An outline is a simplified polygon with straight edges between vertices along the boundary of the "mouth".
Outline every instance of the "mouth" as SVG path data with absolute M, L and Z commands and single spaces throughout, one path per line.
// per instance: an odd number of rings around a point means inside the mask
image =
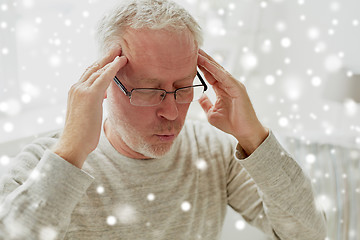
M 155 136 L 160 140 L 165 142 L 169 142 L 174 140 L 175 138 L 175 134 L 164 135 L 160 135 L 156 134 Z

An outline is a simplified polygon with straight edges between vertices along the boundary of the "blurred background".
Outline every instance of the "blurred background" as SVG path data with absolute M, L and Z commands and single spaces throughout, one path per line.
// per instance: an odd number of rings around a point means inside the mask
M 328 240 L 360 239 L 360 114 L 359 110 L 360 92 L 360 0 L 221 0 L 178 0 L 178 2 L 192 13 L 203 28 L 205 39 L 204 49 L 246 86 L 256 111 L 263 124 L 272 129 L 288 151 L 294 156 L 312 180 L 316 195 L 317 206 L 326 212 L 328 220 Z M 97 59 L 97 49 L 94 39 L 94 30 L 98 19 L 116 1 L 84 0 L 75 1 L 67 0 L 0 0 L 0 175 L 10 166 L 12 157 L 35 137 L 63 127 L 68 89 L 77 81 L 87 66 Z M 249 225 L 229 208 L 223 231 L 223 239 L 266 239 L 262 233 Z M 190 109 L 189 118 L 204 120 L 205 116 L 196 102 Z M 210 92 L 210 97 L 214 100 L 214 94 Z

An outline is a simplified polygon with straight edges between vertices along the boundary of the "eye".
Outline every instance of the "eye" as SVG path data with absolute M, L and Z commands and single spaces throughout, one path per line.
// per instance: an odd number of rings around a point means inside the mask
M 176 89 L 187 87 L 192 86 L 194 82 L 193 80 L 186 80 L 188 81 L 184 81 L 175 86 Z

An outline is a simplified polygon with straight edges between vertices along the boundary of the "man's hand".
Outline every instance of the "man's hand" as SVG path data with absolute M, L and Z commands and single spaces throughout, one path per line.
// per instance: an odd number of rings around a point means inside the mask
M 99 141 L 101 131 L 103 106 L 102 105 L 106 91 L 113 78 L 120 69 L 126 65 L 128 59 L 124 56 L 121 56 L 121 49 L 118 45 L 118 47 L 111 49 L 107 56 L 88 67 L 81 77 L 79 81 L 71 87 L 68 96 L 67 109 L 65 125 L 63 132 L 58 142 L 55 147 L 54 152 L 77 167 L 81 168 L 86 158 L 97 146 Z
M 198 101 L 206 113 L 209 123 L 221 130 L 232 135 L 237 139 L 244 150 L 249 156 L 265 139 L 269 133 L 268 129 L 262 126 L 256 115 L 244 85 L 238 81 L 212 58 L 202 50 L 199 50 L 198 65 L 200 69 L 204 74 L 207 81 L 212 85 L 217 97 L 215 104 L 212 104 L 208 97 L 205 95 Z

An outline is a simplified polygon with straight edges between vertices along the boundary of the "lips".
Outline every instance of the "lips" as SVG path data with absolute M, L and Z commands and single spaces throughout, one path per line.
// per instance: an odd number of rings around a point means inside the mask
M 156 134 L 155 136 L 157 137 L 162 141 L 173 141 L 175 138 L 175 134 L 163 135 Z

